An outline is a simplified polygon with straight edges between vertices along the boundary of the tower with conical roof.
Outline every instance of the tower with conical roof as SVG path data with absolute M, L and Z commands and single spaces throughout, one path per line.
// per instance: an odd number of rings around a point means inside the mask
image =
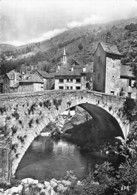
M 65 47 L 64 49 L 62 61 L 62 64 L 65 65 L 67 64 L 67 57 Z

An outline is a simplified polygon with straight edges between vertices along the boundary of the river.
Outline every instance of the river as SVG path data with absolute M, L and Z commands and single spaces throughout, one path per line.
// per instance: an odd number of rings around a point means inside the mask
M 42 180 L 48 180 L 52 178 L 60 179 L 64 177 L 69 170 L 73 170 L 75 175 L 80 179 L 84 178 L 95 165 L 95 164 L 99 164 L 103 162 L 104 160 L 103 158 L 95 156 L 94 155 L 87 152 L 80 152 L 79 148 L 75 145 L 67 142 L 63 140 L 56 141 L 54 140 L 49 136 L 44 137 L 42 136 L 38 136 L 32 143 L 22 159 L 17 170 L 16 175 L 17 179 L 30 178 Z

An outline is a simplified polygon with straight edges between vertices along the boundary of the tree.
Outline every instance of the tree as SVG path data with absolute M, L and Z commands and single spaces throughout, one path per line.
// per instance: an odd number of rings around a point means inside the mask
M 86 72 L 86 82 L 87 80 L 86 87 L 87 89 L 92 90 L 92 83 L 93 73 L 92 72 L 88 72 L 87 74 Z
M 79 43 L 78 47 L 80 51 L 83 50 L 83 46 L 82 43 Z
M 135 62 L 131 64 L 131 67 L 136 80 L 135 82 L 135 86 L 137 89 L 137 62 L 136 64 Z

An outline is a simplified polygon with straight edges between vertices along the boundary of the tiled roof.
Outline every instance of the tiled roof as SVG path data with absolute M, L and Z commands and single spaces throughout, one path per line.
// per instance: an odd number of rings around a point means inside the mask
M 74 64 L 78 66 L 83 64 L 83 62 L 82 61 L 73 59 L 73 63 L 71 64 Z
M 65 69 L 63 71 L 63 69 L 55 73 L 55 77 L 60 76 L 80 76 L 81 75 L 81 71 L 77 70 L 69 71 L 71 70 Z
M 48 77 L 48 73 L 45 71 L 38 70 L 37 72 L 44 78 L 47 78 Z
M 38 73 L 44 78 L 54 78 L 54 73 L 47 73 L 46 71 L 42 71 L 38 70 Z
M 58 72 L 55 73 L 55 77 L 60 76 L 80 76 L 83 72 L 84 74 L 83 70 L 85 67 L 86 71 L 87 72 L 91 72 L 93 68 L 93 66 L 91 65 L 86 64 L 88 65 L 76 65 L 72 64 L 71 66 L 65 67 L 61 66 L 63 67 L 60 67 L 60 71 L 59 69 Z
M 53 73 L 48 73 L 48 78 L 54 78 L 55 76 L 55 72 Z
M 102 42 L 100 42 L 100 43 L 102 47 L 106 53 L 118 55 L 122 56 L 122 55 L 118 50 L 117 46 L 115 45 L 110 44 Z
M 121 77 L 129 77 L 127 78 L 131 77 L 129 78 L 135 78 L 135 77 L 132 72 L 132 70 L 130 66 L 131 65 L 121 65 Z
M 21 79 L 20 83 L 43 83 L 43 80 L 40 78 L 41 77 L 36 74 L 30 74 L 28 75 L 24 75 L 24 79 L 23 77 L 22 80 Z

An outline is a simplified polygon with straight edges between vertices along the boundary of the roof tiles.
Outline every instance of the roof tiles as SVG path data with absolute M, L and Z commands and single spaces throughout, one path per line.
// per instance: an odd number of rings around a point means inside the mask
M 113 54 L 121 56 L 123 55 L 118 51 L 118 49 L 116 45 L 114 45 L 102 42 L 100 42 L 100 43 L 102 47 L 106 53 Z
M 130 65 L 121 65 L 121 77 L 129 77 L 127 78 L 131 77 L 129 78 L 135 78 L 135 76 L 133 74 L 132 69 Z
M 20 82 L 21 83 L 43 83 L 43 80 L 40 78 L 41 77 L 36 74 L 30 74 L 28 75 L 24 75 L 24 76 Z

